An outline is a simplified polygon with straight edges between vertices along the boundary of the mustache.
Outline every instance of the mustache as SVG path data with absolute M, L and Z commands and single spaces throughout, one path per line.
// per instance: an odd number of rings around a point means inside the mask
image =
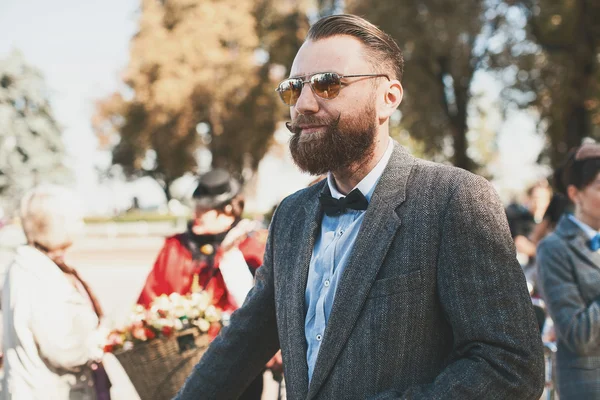
M 301 131 L 300 125 L 320 125 L 329 127 L 338 125 L 341 117 L 341 113 L 339 113 L 337 117 L 333 118 L 319 118 L 309 115 L 300 115 L 293 121 L 289 121 L 285 123 L 286 128 L 293 134 L 298 135 Z

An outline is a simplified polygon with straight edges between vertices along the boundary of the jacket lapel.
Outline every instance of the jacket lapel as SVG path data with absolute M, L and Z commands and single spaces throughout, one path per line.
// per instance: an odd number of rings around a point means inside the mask
M 283 299 L 282 303 L 289 306 L 286 313 L 288 325 L 285 330 L 287 334 L 287 342 L 290 358 L 285 360 L 285 375 L 291 378 L 287 381 L 288 393 L 301 394 L 299 398 L 304 398 L 308 390 L 308 368 L 306 359 L 307 351 L 307 346 L 305 338 L 305 293 L 310 262 L 316 237 L 320 228 L 321 214 L 318 195 L 313 198 L 309 199 L 304 206 L 304 215 L 299 215 L 297 220 L 302 222 L 296 226 L 292 228 L 291 238 L 300 236 L 299 242 L 292 247 L 299 250 L 291 268 L 290 278 L 286 285 L 287 290 L 284 291 L 283 296 L 290 295 L 289 300 Z
M 395 210 L 405 199 L 406 184 L 414 161 L 413 157 L 398 144 L 394 142 L 394 150 L 386 168 L 378 183 L 364 218 L 350 258 L 337 287 L 331 313 L 324 335 L 323 342 L 319 351 L 307 398 L 315 397 L 334 365 L 341 351 L 347 342 L 373 283 L 399 227 L 401 222 Z
M 592 251 L 588 246 L 588 236 L 566 215 L 561 218 L 557 227 L 557 233 L 565 238 L 572 250 L 594 267 L 600 268 L 600 252 Z

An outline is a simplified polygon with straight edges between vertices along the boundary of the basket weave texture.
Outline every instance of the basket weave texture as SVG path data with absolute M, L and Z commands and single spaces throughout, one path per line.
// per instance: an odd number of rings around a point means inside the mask
M 132 383 L 142 400 L 171 400 L 177 393 L 191 372 L 195 364 L 197 364 L 208 347 L 209 339 L 207 335 L 201 333 L 198 329 L 193 328 L 178 332 L 168 338 L 159 338 L 136 344 L 132 349 L 117 351 L 115 355 L 128 375 Z

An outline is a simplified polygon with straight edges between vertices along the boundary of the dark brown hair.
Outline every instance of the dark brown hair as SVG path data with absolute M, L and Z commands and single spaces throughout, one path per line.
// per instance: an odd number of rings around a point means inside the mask
M 567 157 L 563 164 L 555 170 L 554 180 L 557 190 L 566 195 L 568 186 L 572 185 L 581 190 L 588 186 L 593 182 L 600 171 L 600 157 L 597 152 L 585 157 L 579 156 L 583 147 L 594 149 L 595 146 L 600 152 L 600 145 L 596 144 L 587 144 L 577 148 L 573 149 L 569 152 Z
M 367 56 L 375 68 L 379 70 L 381 65 L 387 71 L 377 71 L 391 74 L 390 79 L 402 80 L 404 65 L 403 55 L 398 45 L 391 36 L 384 32 L 376 26 L 364 19 L 358 16 L 347 14 L 335 15 L 322 18 L 310 27 L 306 39 L 315 41 L 339 35 L 345 35 L 353 37 L 357 39 L 364 44 L 367 50 Z

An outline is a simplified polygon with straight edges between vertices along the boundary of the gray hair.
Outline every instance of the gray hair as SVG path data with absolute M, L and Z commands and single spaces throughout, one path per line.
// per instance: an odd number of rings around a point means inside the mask
M 83 225 L 81 205 L 72 191 L 60 186 L 44 184 L 28 191 L 21 200 L 20 215 L 22 227 L 28 242 L 32 244 L 38 244 L 49 250 L 53 250 L 69 246 L 81 231 Z

